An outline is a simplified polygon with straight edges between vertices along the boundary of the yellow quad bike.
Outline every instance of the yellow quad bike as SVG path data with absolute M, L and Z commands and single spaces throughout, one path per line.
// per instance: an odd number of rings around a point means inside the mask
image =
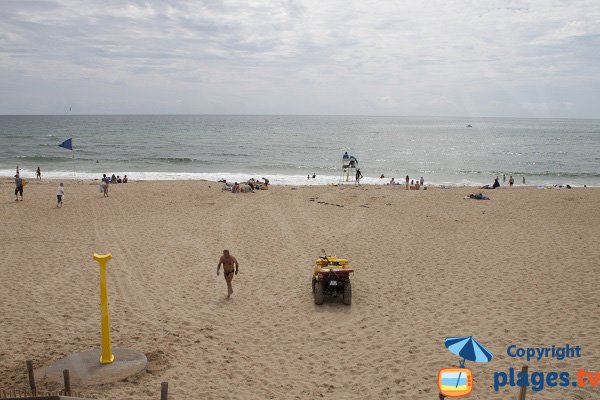
M 350 275 L 355 271 L 349 267 L 347 259 L 341 259 L 334 256 L 323 256 L 316 260 L 315 267 L 312 279 L 312 286 L 315 304 L 319 305 L 323 304 L 325 295 L 336 297 L 341 296 L 344 304 L 351 305 L 352 291 Z

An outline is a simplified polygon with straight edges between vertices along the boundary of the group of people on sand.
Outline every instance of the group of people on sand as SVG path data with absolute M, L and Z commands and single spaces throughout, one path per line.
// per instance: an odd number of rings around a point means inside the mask
M 405 180 L 405 184 L 406 190 L 419 190 L 423 187 L 425 190 L 424 183 L 424 179 L 425 178 L 421 177 L 415 181 L 414 179 L 410 179 L 409 175 L 406 175 Z M 396 181 L 395 178 L 391 178 L 389 185 L 401 185 L 401 181 Z M 379 179 L 383 179 L 386 177 L 382 174 Z
M 22 178 L 19 172 L 17 166 L 17 172 L 14 176 L 15 182 L 15 192 L 14 190 L 15 197 L 15 201 L 24 201 L 24 187 L 26 184 L 26 180 Z M 64 198 L 65 192 L 64 184 L 61 182 L 58 187 L 56 192 L 57 200 L 57 208 L 62 207 Z M 41 172 L 40 174 L 38 179 L 41 179 Z M 39 173 L 39 166 L 38 171 Z
M 121 177 L 117 175 L 117 176 L 113 173 L 111 177 L 107 177 L 106 174 L 103 174 L 103 179 L 107 178 L 106 179 L 108 180 L 107 183 L 114 184 L 122 183 L 126 183 L 128 182 L 128 178 L 127 175 L 123 175 L 125 176 L 122 178 Z
M 129 181 L 126 174 L 123 179 L 114 175 L 111 177 L 107 177 L 107 175 L 103 174 L 100 187 L 104 197 L 108 197 L 109 193 L 108 188 L 111 183 L 126 183 Z M 23 201 L 24 197 L 24 187 L 27 183 L 27 181 L 21 177 L 18 165 L 15 176 L 14 174 L 15 188 L 14 192 L 15 196 L 15 201 Z M 62 207 L 65 195 L 65 190 L 64 183 L 60 182 L 56 191 L 57 203 L 57 209 Z M 35 178 L 41 180 L 41 171 L 38 165 Z
M 229 191 L 233 193 L 244 193 L 253 192 L 257 190 L 267 190 L 269 185 L 269 180 L 263 177 L 262 181 L 252 178 L 245 182 L 241 184 L 237 182 L 231 183 L 224 179 L 218 181 L 224 184 L 222 190 L 225 191 Z
M 112 184 L 124 183 L 128 183 L 128 178 L 126 174 L 121 180 L 120 176 L 116 176 L 113 173 L 111 177 L 109 177 L 105 174 L 104 173 L 101 182 L 100 186 L 100 190 L 103 194 L 103 197 L 109 197 L 109 185 Z

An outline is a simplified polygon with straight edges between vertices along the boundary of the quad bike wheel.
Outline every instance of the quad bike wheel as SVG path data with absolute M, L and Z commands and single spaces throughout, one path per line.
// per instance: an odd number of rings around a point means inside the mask
M 351 304 L 352 296 L 352 289 L 351 284 L 350 282 L 346 282 L 344 286 L 343 297 L 343 302 L 345 305 L 349 305 Z
M 315 281 L 314 286 L 314 303 L 317 305 L 322 305 L 324 301 L 323 284 L 323 282 L 319 281 Z

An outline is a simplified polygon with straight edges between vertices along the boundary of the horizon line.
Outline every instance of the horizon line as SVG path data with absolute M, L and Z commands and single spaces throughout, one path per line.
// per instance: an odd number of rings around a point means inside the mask
M 34 117 L 49 116 L 111 116 L 210 116 L 233 117 L 368 117 L 391 118 L 438 118 L 475 119 L 522 119 L 545 120 L 600 120 L 600 117 L 536 117 L 514 116 L 484 116 L 430 115 L 402 115 L 380 114 L 241 114 L 233 113 L 229 114 L 211 113 L 200 113 L 196 114 L 192 113 L 104 113 L 80 114 L 76 113 L 54 114 L 6 114 L 0 113 L 0 117 L 21 116 L 30 116 Z

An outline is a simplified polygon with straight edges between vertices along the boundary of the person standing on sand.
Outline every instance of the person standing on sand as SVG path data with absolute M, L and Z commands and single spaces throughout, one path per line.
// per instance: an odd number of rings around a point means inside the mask
M 36 175 L 36 180 L 40 180 L 42 179 L 41 176 L 41 170 L 39 166 L 37 166 Z
M 23 181 L 19 174 L 14 175 L 15 181 L 15 201 L 19 201 L 18 196 L 20 193 L 21 201 L 23 201 Z
M 506 176 L 507 175 L 503 174 L 503 183 L 507 182 L 506 181 Z
M 523 185 L 527 184 L 526 183 L 526 180 L 524 176 L 523 175 L 522 180 Z
M 223 266 L 224 277 L 227 284 L 228 292 L 227 299 L 230 299 L 231 294 L 233 294 L 232 284 L 233 274 L 238 275 L 239 265 L 237 260 L 234 256 L 230 255 L 229 250 L 223 250 L 223 254 L 220 258 L 217 268 L 217 275 L 218 277 L 221 265 Z
M 63 203 L 64 191 L 64 184 L 61 182 L 57 190 L 57 208 L 62 207 Z
M 410 189 L 409 188 L 409 175 L 407 175 L 405 179 L 406 183 L 406 190 Z
M 510 175 L 509 182 L 510 187 L 512 187 L 514 184 L 514 178 L 511 176 Z
M 102 183 L 101 185 L 103 193 L 103 197 L 107 197 L 109 196 L 108 192 L 109 190 L 108 186 L 109 188 L 108 182 L 109 184 L 109 178 L 105 175 L 107 174 L 103 174 Z

